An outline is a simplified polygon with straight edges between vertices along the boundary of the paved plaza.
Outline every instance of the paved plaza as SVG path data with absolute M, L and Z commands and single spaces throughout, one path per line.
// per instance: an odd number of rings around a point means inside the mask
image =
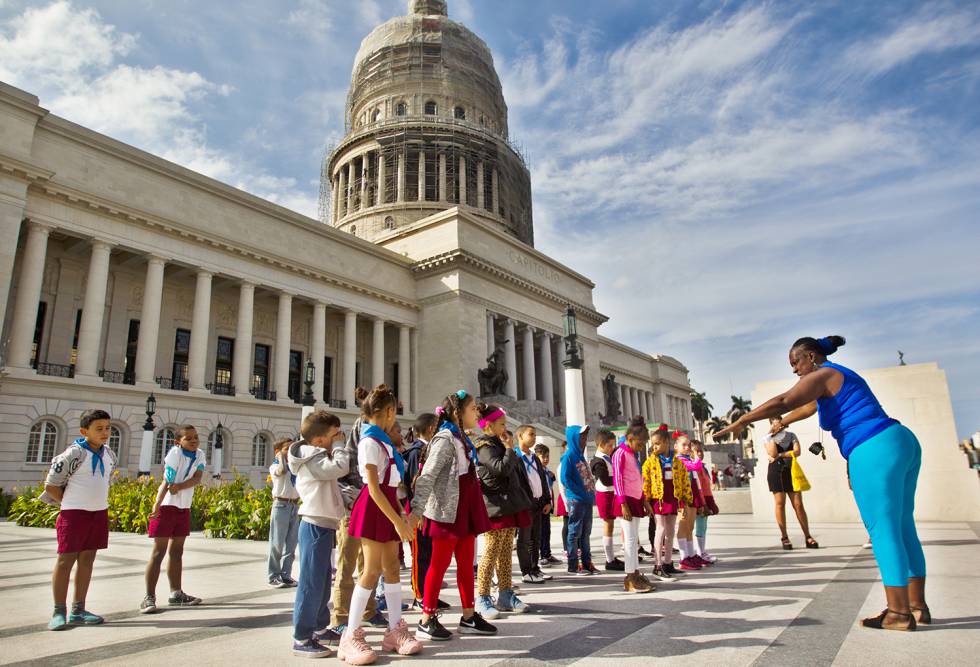
M 721 560 L 714 568 L 659 587 L 653 595 L 624 594 L 618 575 L 566 579 L 555 569 L 556 580 L 544 586 L 523 585 L 522 597 L 534 607 L 531 614 L 503 617 L 497 638 L 466 636 L 444 644 L 427 644 L 421 658 L 379 657 L 378 665 L 409 661 L 414 664 L 495 665 L 816 665 L 975 665 L 980 644 L 980 575 L 980 524 L 926 523 L 919 526 L 929 564 L 929 596 L 936 623 L 913 634 L 868 631 L 855 627 L 856 619 L 879 612 L 885 602 L 871 553 L 859 547 L 866 537 L 861 525 L 817 524 L 813 530 L 824 549 L 780 551 L 774 524 L 753 522 L 748 514 L 712 518 L 708 543 Z M 121 665 L 275 665 L 299 662 L 289 652 L 293 590 L 274 590 L 265 585 L 265 543 L 190 537 L 185 555 L 185 590 L 206 600 L 203 606 L 141 617 L 135 610 L 143 594 L 143 568 L 150 548 L 146 537 L 113 533 L 109 549 L 98 556 L 88 607 L 107 616 L 106 625 L 52 633 L 44 629 L 50 610 L 50 574 L 55 548 L 53 531 L 0 523 L 0 663 L 20 665 L 116 664 Z M 452 611 L 442 619 L 454 630 L 458 614 Z M 593 535 L 593 548 L 602 553 L 599 529 Z M 444 599 L 458 604 L 453 587 L 446 589 Z M 380 646 L 380 630 L 370 630 L 369 639 Z M 157 593 L 166 596 L 165 575 Z

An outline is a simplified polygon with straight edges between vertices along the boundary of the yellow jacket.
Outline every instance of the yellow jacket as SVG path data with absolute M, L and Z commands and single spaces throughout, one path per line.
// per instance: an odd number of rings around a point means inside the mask
M 654 454 L 648 457 L 642 468 L 644 496 L 651 501 L 663 499 L 664 493 L 663 473 L 661 463 L 658 455 Z M 674 494 L 677 499 L 688 505 L 693 505 L 693 496 L 687 469 L 679 458 L 675 456 L 672 461 L 672 469 L 674 473 L 672 477 Z

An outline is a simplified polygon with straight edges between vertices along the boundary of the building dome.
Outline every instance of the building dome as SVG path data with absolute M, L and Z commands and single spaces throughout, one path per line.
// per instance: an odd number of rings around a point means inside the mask
M 449 18 L 445 0 L 409 0 L 409 14 L 388 20 L 365 37 L 355 58 L 345 114 L 347 136 L 331 154 L 325 175 L 333 192 L 331 223 L 374 241 L 391 237 L 408 224 L 453 206 L 467 206 L 480 215 L 488 217 L 528 244 L 533 244 L 529 174 L 519 151 L 508 142 L 507 109 L 490 49 L 475 33 Z

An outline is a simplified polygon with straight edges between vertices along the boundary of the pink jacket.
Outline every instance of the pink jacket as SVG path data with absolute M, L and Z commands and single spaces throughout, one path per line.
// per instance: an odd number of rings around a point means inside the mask
M 622 444 L 612 455 L 613 483 L 617 504 L 624 504 L 626 498 L 643 499 L 643 485 L 641 468 L 634 452 L 628 445 Z

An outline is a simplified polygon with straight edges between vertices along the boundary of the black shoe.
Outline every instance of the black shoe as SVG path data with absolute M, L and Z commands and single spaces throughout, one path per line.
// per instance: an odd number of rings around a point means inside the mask
M 638 550 L 639 555 L 646 556 L 651 556 L 654 555 L 647 551 L 644 547 L 640 546 L 639 545 Z
M 428 622 L 424 623 L 420 620 L 417 627 L 416 636 L 434 641 L 449 641 L 452 637 L 452 633 L 445 628 L 439 621 L 437 615 L 430 615 Z
M 322 644 L 328 646 L 338 646 L 340 641 L 341 635 L 336 629 L 327 627 L 321 631 L 315 631 L 312 637 Z
M 663 571 L 669 575 L 674 576 L 681 576 L 684 574 L 675 568 L 672 562 L 662 566 Z
M 440 610 L 448 610 L 451 606 L 450 604 L 440 599 L 438 599 L 437 605 L 437 609 Z
M 464 618 L 460 618 L 458 630 L 460 634 L 470 634 L 493 635 L 497 634 L 497 627 L 487 622 L 478 612 L 474 612 L 472 616 L 468 619 Z
M 625 563 L 617 557 L 612 561 L 607 561 L 605 565 L 605 571 L 625 571 Z

